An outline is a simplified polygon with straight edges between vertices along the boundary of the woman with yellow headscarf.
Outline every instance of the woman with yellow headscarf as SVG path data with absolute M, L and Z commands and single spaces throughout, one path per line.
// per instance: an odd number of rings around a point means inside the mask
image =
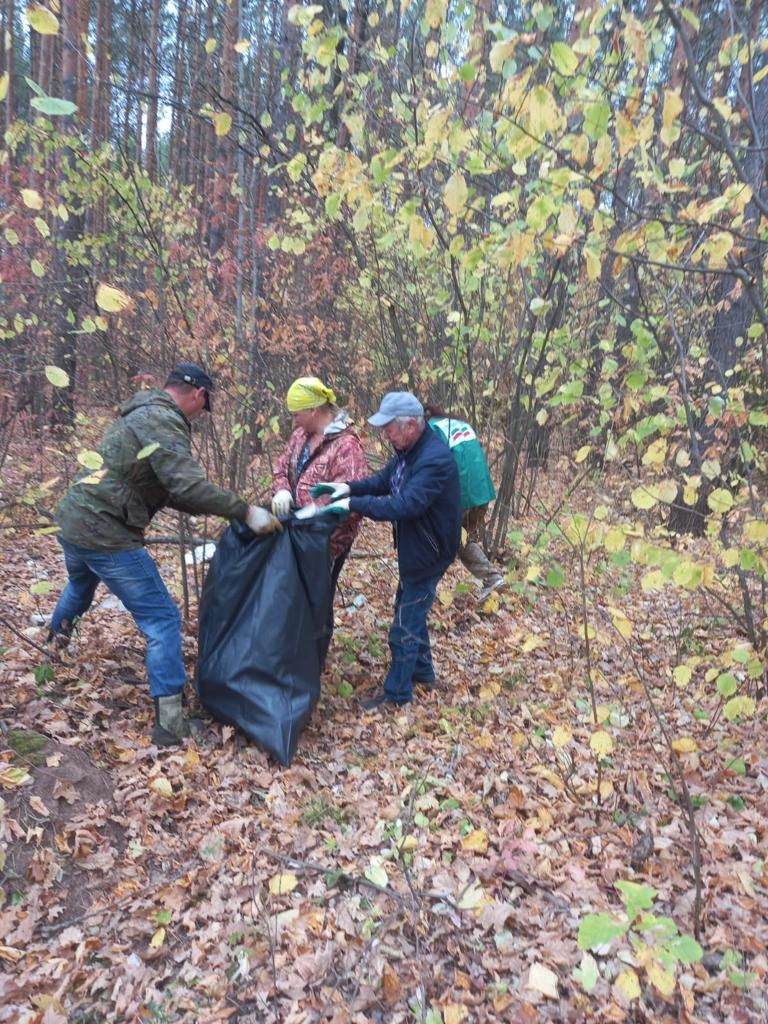
M 283 453 L 278 458 L 273 476 L 272 512 L 279 517 L 288 516 L 292 506 L 301 508 L 312 503 L 311 489 L 314 484 L 323 481 L 358 479 L 369 474 L 362 446 L 348 414 L 336 406 L 336 394 L 317 377 L 300 377 L 292 383 L 286 395 L 287 409 L 293 414 L 294 430 Z M 350 515 L 333 533 L 330 543 L 332 582 L 334 592 L 339 574 L 360 527 L 360 516 Z M 327 503 L 328 499 L 320 498 L 316 504 Z

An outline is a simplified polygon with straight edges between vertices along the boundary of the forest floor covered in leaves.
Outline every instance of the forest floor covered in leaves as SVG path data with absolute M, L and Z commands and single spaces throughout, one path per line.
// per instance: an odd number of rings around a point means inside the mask
M 69 650 L 48 666 L 37 648 L 46 633 L 30 616 L 51 610 L 65 571 L 55 538 L 20 530 L 3 536 L 4 602 L 0 666 L 2 881 L 0 1020 L 50 1024 L 113 1021 L 429 1021 L 759 1021 L 768 1019 L 768 924 L 766 700 L 745 722 L 726 721 L 696 677 L 684 690 L 672 678 L 682 653 L 716 650 L 727 627 L 697 600 L 671 604 L 668 591 L 642 591 L 633 565 L 587 577 L 598 722 L 587 690 L 582 595 L 568 549 L 559 553 L 566 581 L 554 591 L 528 579 L 525 561 L 510 573 L 510 589 L 481 609 L 460 565 L 447 575 L 431 620 L 439 687 L 402 708 L 362 716 L 356 701 L 384 678 L 395 571 L 386 529 L 367 523 L 342 577 L 335 632 L 319 705 L 290 768 L 279 767 L 234 729 L 212 722 L 204 738 L 163 753 L 150 745 L 152 710 L 144 677 L 142 641 L 124 612 L 94 607 Z M 691 832 L 669 757 L 682 767 L 700 839 L 701 866 L 696 868 Z M 174 593 L 181 593 L 177 553 L 166 546 L 155 551 Z M 618 605 L 632 626 L 631 646 L 599 616 Z M 700 957 L 691 955 L 698 871 L 701 886 Z M 192 674 L 195 654 L 194 615 L 184 641 Z M 35 596 L 29 588 L 47 578 L 53 590 Z M 591 914 L 598 930 L 590 939 L 583 922 Z M 678 743 L 672 754 L 659 725 Z

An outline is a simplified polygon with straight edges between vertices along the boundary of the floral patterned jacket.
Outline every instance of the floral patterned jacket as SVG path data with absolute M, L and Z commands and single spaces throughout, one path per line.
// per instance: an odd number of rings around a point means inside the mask
M 340 411 L 332 422 L 326 427 L 323 440 L 310 457 L 299 474 L 297 469 L 302 450 L 309 436 L 302 428 L 296 429 L 291 435 L 284 451 L 277 461 L 273 477 L 273 494 L 281 489 L 289 489 L 298 508 L 312 503 L 311 488 L 315 483 L 326 481 L 348 481 L 361 478 L 369 473 L 363 448 L 347 413 Z M 330 556 L 334 559 L 347 552 L 351 547 L 360 528 L 361 516 L 352 514 L 333 532 L 330 543 Z M 316 505 L 328 504 L 327 496 L 316 499 Z

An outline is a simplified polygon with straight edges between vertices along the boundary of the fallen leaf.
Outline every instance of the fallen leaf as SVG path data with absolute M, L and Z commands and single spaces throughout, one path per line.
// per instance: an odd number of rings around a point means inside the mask
M 550 998 L 555 999 L 559 999 L 558 988 L 558 978 L 554 971 L 539 963 L 534 963 L 530 968 L 528 980 L 525 987 L 539 992 Z
M 275 874 L 270 880 L 269 885 L 269 891 L 274 895 L 283 895 L 291 892 L 298 886 L 298 880 L 295 874 L 288 872 Z
M 154 778 L 150 783 L 150 789 L 162 797 L 170 799 L 173 795 L 173 790 L 170 782 L 165 776 L 161 775 Z

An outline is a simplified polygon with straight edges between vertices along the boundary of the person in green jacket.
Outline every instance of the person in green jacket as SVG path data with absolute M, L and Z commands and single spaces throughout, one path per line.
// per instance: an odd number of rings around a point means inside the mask
M 425 413 L 430 428 L 440 435 L 449 447 L 458 465 L 461 492 L 462 514 L 462 538 L 458 552 L 461 562 L 482 584 L 478 597 L 479 602 L 484 602 L 492 593 L 507 585 L 502 573 L 491 564 L 481 544 L 481 533 L 489 503 L 497 497 L 484 452 L 475 432 L 467 422 L 447 413 L 437 406 L 426 404 Z
M 215 515 L 244 521 L 255 533 L 267 533 L 280 528 L 279 522 L 268 512 L 209 482 L 191 452 L 191 421 L 209 409 L 213 382 L 206 372 L 194 363 L 181 362 L 170 372 L 163 388 L 139 391 L 122 406 L 119 418 L 107 429 L 101 444 L 102 467 L 79 476 L 55 509 L 69 579 L 53 612 L 48 640 L 53 646 L 67 644 L 76 621 L 89 609 L 99 582 L 106 584 L 131 614 L 147 641 L 146 668 L 155 709 L 154 743 L 164 746 L 173 745 L 191 733 L 190 723 L 182 713 L 182 693 L 186 678 L 182 654 L 180 614 L 144 544 L 144 531 L 155 514 L 165 507 L 193 514 Z

